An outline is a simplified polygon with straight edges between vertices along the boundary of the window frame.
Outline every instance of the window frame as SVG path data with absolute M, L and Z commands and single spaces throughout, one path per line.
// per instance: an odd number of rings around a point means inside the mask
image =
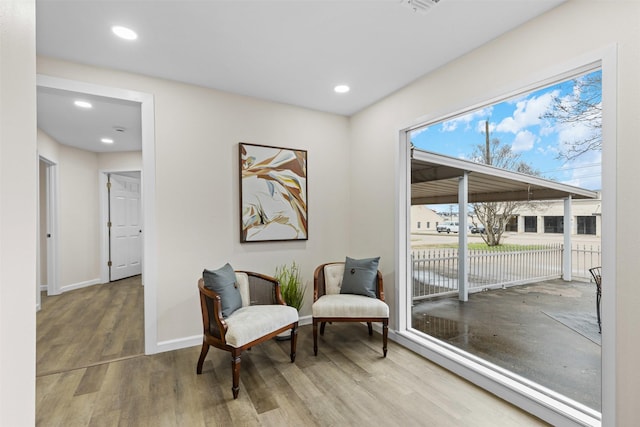
M 615 172 L 617 136 L 616 132 L 617 104 L 617 45 L 612 45 L 543 72 L 528 80 L 533 83 L 515 85 L 512 90 L 485 97 L 487 101 L 416 120 L 412 125 L 399 129 L 399 147 L 396 165 L 398 181 L 397 191 L 396 274 L 396 305 L 395 322 L 398 328 L 392 335 L 399 343 L 515 405 L 553 424 L 564 423 L 590 425 L 615 424 L 615 336 L 616 314 L 613 298 L 603 302 L 602 313 L 609 321 L 603 324 L 602 367 L 602 413 L 598 412 L 528 380 L 411 328 L 411 300 L 407 285 L 410 274 L 410 218 L 411 146 L 408 135 L 411 131 L 457 117 L 503 101 L 598 69 L 602 70 L 603 123 L 602 130 L 603 135 L 602 164 L 603 213 L 613 220 L 616 216 L 616 177 Z M 602 233 L 603 251 L 602 263 L 611 292 L 615 296 L 615 255 L 616 251 L 615 220 L 603 221 Z

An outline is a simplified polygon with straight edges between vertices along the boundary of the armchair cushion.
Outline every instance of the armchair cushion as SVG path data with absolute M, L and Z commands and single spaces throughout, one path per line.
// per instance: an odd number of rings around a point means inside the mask
M 298 322 L 298 311 L 293 307 L 281 305 L 254 305 L 241 308 L 237 310 L 225 320 L 228 327 L 225 337 L 227 344 L 233 347 L 240 347 L 248 343 L 275 331 L 292 323 Z
M 220 295 L 222 310 L 222 316 L 225 318 L 229 317 L 233 312 L 242 307 L 242 297 L 236 285 L 237 280 L 235 272 L 231 265 L 228 263 L 220 269 L 214 270 L 210 270 L 204 269 L 203 276 L 205 287 L 212 290 Z
M 389 314 L 389 308 L 386 303 L 376 298 L 372 298 L 359 295 L 347 294 L 336 294 L 334 295 L 325 295 L 319 298 L 312 306 L 312 316 L 315 318 L 328 318 L 332 317 L 339 318 L 388 318 Z
M 341 290 L 342 282 L 344 275 L 344 263 L 333 263 L 331 264 L 326 264 L 324 267 L 324 278 L 325 288 L 326 294 L 340 294 Z
M 342 294 L 353 294 L 367 296 L 372 298 L 376 298 L 376 281 L 379 261 L 379 257 L 363 259 L 359 260 L 346 257 L 344 269 L 344 275 L 340 292 Z

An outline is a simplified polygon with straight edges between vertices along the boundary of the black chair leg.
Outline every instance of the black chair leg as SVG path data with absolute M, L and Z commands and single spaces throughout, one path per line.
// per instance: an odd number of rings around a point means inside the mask
M 317 356 L 318 348 L 317 342 L 318 340 L 318 327 L 317 322 L 314 318 L 313 320 L 313 345 L 314 355 Z
M 597 310 L 597 320 L 599 328 L 599 333 L 601 333 L 601 315 L 600 311 L 601 301 L 601 292 L 597 292 L 596 300 Z
M 233 384 L 232 388 L 233 398 L 237 399 L 239 392 L 239 382 L 241 362 L 240 351 L 232 351 L 231 355 L 232 363 L 232 370 Z

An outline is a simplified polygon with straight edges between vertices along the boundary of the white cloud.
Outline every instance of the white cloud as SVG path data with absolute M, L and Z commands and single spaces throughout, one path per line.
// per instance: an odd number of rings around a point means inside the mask
M 534 134 L 527 130 L 525 130 L 517 133 L 511 147 L 514 152 L 522 152 L 531 150 L 534 146 L 537 137 Z
M 563 165 L 563 169 L 568 176 L 568 178 L 562 181 L 563 183 L 580 187 L 592 190 L 600 190 L 602 186 L 601 181 L 601 152 L 595 151 L 590 151 Z
M 561 151 L 568 151 L 568 148 L 577 142 L 586 140 L 594 136 L 597 131 L 587 124 L 583 122 L 578 122 L 574 123 L 557 125 L 558 143 Z
M 508 132 L 516 134 L 526 127 L 541 124 L 542 120 L 541 117 L 548 109 L 552 102 L 554 97 L 558 95 L 560 91 L 557 90 L 545 93 L 538 97 L 533 97 L 516 102 L 516 108 L 512 116 L 504 119 L 498 124 L 496 130 L 500 132 Z
M 494 107 L 490 106 L 479 110 L 475 111 L 459 117 L 446 121 L 441 124 L 441 132 L 450 132 L 454 131 L 458 129 L 458 127 L 462 127 L 466 130 L 471 129 L 471 123 L 475 120 L 482 118 L 483 119 L 490 117 Z
M 553 155 L 555 158 L 559 152 L 558 148 L 556 146 L 552 145 L 548 145 L 544 147 L 537 147 L 536 151 L 546 156 L 547 155 Z
M 476 132 L 480 133 L 484 133 L 485 131 L 485 120 L 478 120 L 476 124 Z M 489 122 L 489 133 L 492 134 L 495 130 L 497 125 L 493 122 Z

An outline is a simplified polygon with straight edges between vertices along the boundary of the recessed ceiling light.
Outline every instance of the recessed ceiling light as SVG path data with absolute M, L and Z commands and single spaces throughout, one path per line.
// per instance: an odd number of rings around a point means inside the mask
M 102 138 L 101 141 L 102 142 L 106 144 L 111 144 L 115 141 L 113 139 L 109 138 Z
M 119 37 L 124 39 L 127 40 L 134 40 L 138 38 L 138 36 L 136 32 L 129 28 L 121 26 L 114 26 L 111 28 L 113 33 Z
M 92 104 L 89 102 L 81 100 L 76 100 L 75 102 L 74 100 L 74 105 L 80 108 L 88 109 L 92 108 Z
M 338 85 L 334 87 L 334 91 L 337 93 L 346 93 L 350 91 L 350 87 L 346 85 Z

